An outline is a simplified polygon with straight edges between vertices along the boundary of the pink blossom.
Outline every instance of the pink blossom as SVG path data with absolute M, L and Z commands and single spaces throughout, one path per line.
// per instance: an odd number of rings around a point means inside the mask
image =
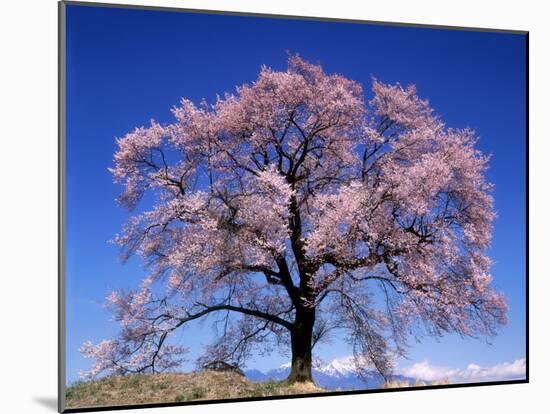
M 498 326 L 506 322 L 506 300 L 491 288 L 491 261 L 486 252 L 491 240 L 494 214 L 491 186 L 484 177 L 490 160 L 475 148 L 477 137 L 473 131 L 447 128 L 425 100 L 419 98 L 414 86 L 387 85 L 374 79 L 371 100 L 365 100 L 361 85 L 342 76 L 325 73 L 320 66 L 291 55 L 286 72 L 262 67 L 257 80 L 217 99 L 212 105 L 202 101 L 198 106 L 186 99 L 171 110 L 176 120 L 167 126 L 153 122 L 118 139 L 112 176 L 125 190 L 118 201 L 132 209 L 146 193 L 155 201 L 140 214 L 132 216 L 115 240 L 121 247 L 125 259 L 137 253 L 151 273 L 138 290 L 112 293 L 107 300 L 122 328 L 117 339 L 82 346 L 83 355 L 96 360 L 88 374 L 158 371 L 176 367 L 185 351 L 166 341 L 173 331 L 184 329 L 187 323 L 217 312 L 220 336 L 201 359 L 223 359 L 242 364 L 252 351 L 293 345 L 292 380 L 311 378 L 312 348 L 335 329 L 346 330 L 358 365 L 372 364 L 383 373 L 391 372 L 393 356 L 406 353 L 407 333 L 439 335 L 452 331 L 463 335 L 494 334 Z

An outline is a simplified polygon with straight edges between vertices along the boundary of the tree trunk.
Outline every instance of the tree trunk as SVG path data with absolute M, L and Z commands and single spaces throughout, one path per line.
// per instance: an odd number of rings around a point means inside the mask
M 291 370 L 287 380 L 292 383 L 297 382 L 313 381 L 312 374 L 312 337 L 315 318 L 315 309 L 298 308 L 296 313 L 296 317 L 294 326 L 295 328 L 291 335 L 291 345 L 292 355 Z

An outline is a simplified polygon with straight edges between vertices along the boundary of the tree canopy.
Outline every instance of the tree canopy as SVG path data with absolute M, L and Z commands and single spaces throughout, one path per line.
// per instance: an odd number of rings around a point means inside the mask
M 112 293 L 107 300 L 121 326 L 119 336 L 97 344 L 85 343 L 81 352 L 95 360 L 88 374 L 154 372 L 176 368 L 186 350 L 166 340 L 174 331 L 184 329 L 188 322 L 213 315 L 219 333 L 200 361 L 219 360 L 238 365 L 255 352 L 286 348 L 292 355 L 291 381 L 311 380 L 312 348 L 333 333 L 345 333 L 360 371 L 374 368 L 387 376 L 397 355 L 406 354 L 408 337 L 456 332 L 464 336 L 491 335 L 506 321 L 506 300 L 491 288 L 491 261 L 486 252 L 491 240 L 494 213 L 491 185 L 484 179 L 489 159 L 476 149 L 477 136 L 469 129 L 450 129 L 417 94 L 414 86 L 388 85 L 372 79 L 372 99 L 366 100 L 361 84 L 338 74 L 326 74 L 320 66 L 291 55 L 284 73 L 263 66 L 257 79 L 210 104 L 204 101 L 197 105 L 186 99 L 172 109 L 175 121 L 164 126 L 154 121 L 119 138 L 111 174 L 125 188 L 118 201 L 131 210 L 148 194 L 146 212 L 133 215 L 116 238 L 125 259 L 137 253 L 150 273 L 138 289 Z

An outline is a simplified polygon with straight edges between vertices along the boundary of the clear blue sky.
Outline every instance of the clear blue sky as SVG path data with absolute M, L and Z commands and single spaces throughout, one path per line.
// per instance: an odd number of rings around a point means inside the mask
M 497 186 L 494 194 L 498 213 L 490 255 L 494 260 L 495 286 L 506 294 L 510 306 L 509 323 L 489 345 L 483 340 L 464 340 L 451 335 L 439 340 L 427 339 L 410 349 L 411 362 L 428 359 L 435 364 L 461 367 L 473 362 L 483 366 L 525 357 L 525 87 L 525 39 L 524 35 L 327 22 L 322 22 L 75 6 L 67 6 L 67 168 L 67 380 L 72 382 L 89 363 L 79 355 L 78 348 L 86 340 L 98 341 L 115 334 L 118 327 L 103 308 L 104 298 L 111 289 L 135 287 L 146 274 L 137 258 L 124 265 L 118 262 L 118 248 L 108 243 L 128 217 L 128 213 L 114 202 L 121 188 L 113 184 L 109 171 L 115 149 L 115 138 L 154 119 L 160 122 L 172 122 L 170 109 L 182 96 L 197 101 L 204 97 L 209 101 L 240 84 L 255 80 L 262 63 L 280 70 L 286 69 L 286 52 L 298 53 L 309 60 L 321 63 L 327 72 L 337 72 L 362 83 L 369 98 L 371 75 L 387 83 L 416 84 L 420 95 L 428 100 L 450 127 L 471 127 L 479 133 L 479 149 L 493 155 L 487 178 Z M 198 353 L 209 336 L 208 325 L 196 325 L 185 343 Z M 328 360 L 351 353 L 341 342 L 320 348 L 322 358 Z M 274 355 L 250 364 L 263 370 L 287 362 L 284 357 Z

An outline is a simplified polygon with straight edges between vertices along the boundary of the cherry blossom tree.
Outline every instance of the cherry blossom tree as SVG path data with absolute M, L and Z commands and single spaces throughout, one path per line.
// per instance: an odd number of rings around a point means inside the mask
M 174 345 L 168 338 L 195 320 L 210 318 L 218 335 L 199 361 L 220 360 L 239 365 L 255 353 L 287 348 L 291 355 L 290 381 L 311 381 L 312 353 L 318 343 L 336 333 L 348 339 L 359 373 L 373 368 L 388 376 L 396 356 L 406 354 L 408 338 L 454 332 L 464 336 L 493 335 L 500 324 L 506 323 L 506 301 L 491 286 L 491 260 L 486 254 L 491 238 L 494 213 L 490 184 L 484 179 L 489 160 L 475 148 L 477 138 L 472 130 L 448 128 L 411 86 L 389 85 L 372 80 L 373 99 L 366 101 L 361 85 L 340 75 L 329 73 L 297 56 L 289 56 L 288 71 L 280 72 L 263 66 L 256 81 L 220 98 L 212 105 L 202 101 L 199 106 L 184 98 L 172 111 L 176 121 L 165 126 L 153 121 L 119 139 L 111 173 L 124 190 L 118 201 L 132 210 L 147 194 L 144 213 L 133 215 L 116 238 L 125 259 L 137 253 L 150 273 L 137 290 L 112 293 L 107 300 L 121 326 L 118 337 L 97 344 L 87 343 L 80 350 L 95 361 L 87 375 L 160 371 L 178 368 L 186 349 Z

